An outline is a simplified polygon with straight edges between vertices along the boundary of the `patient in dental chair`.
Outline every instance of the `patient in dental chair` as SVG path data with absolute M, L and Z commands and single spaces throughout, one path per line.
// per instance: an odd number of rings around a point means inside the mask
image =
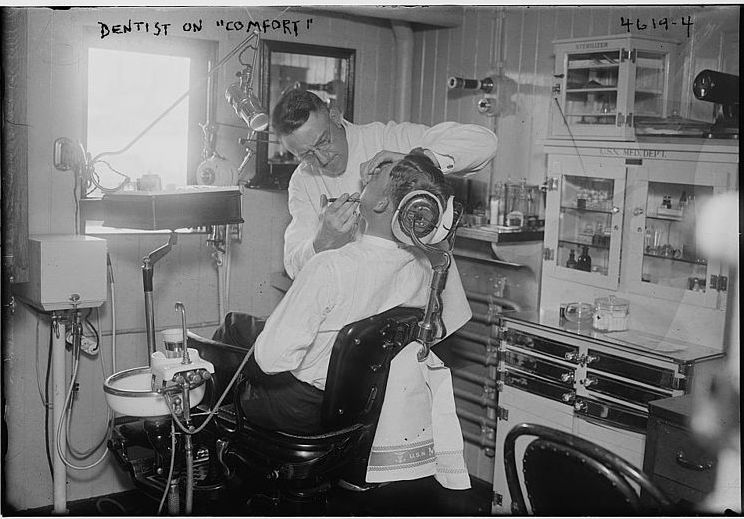
M 451 193 L 442 173 L 424 153 L 413 152 L 399 161 L 382 165 L 369 177 L 358 202 L 361 215 L 366 224 L 362 238 L 337 249 L 322 252 L 314 256 L 297 276 L 292 286 L 267 321 L 255 344 L 254 355 L 248 363 L 248 384 L 241 395 L 241 406 L 249 421 L 264 428 L 299 434 L 323 433 L 320 412 L 330 356 L 335 339 L 342 326 L 398 306 L 424 307 L 427 303 L 432 276 L 432 267 L 425 253 L 416 247 L 405 245 L 395 239 L 391 223 L 401 200 L 412 191 L 424 190 L 436 195 L 444 208 Z M 448 297 L 448 304 L 443 308 L 442 317 L 446 330 L 450 333 L 465 324 L 472 317 L 462 286 L 458 284 L 459 292 Z

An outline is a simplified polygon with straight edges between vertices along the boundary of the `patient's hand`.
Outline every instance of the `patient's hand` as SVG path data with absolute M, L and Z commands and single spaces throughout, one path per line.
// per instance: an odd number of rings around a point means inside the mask
M 325 194 L 321 195 L 321 202 L 320 225 L 313 242 L 313 246 L 316 253 L 326 250 L 335 249 L 340 247 L 353 240 L 359 223 L 358 202 L 360 194 L 356 192 L 352 195 L 345 193 L 329 204 Z

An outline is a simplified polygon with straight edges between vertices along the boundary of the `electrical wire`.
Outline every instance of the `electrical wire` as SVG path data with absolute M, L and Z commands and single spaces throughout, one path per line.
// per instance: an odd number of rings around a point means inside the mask
M 50 433 L 53 433 L 50 427 L 50 410 L 52 406 L 48 404 L 45 411 L 45 424 L 44 428 L 45 432 L 45 449 L 48 466 L 50 472 L 50 476 L 54 479 L 54 473 L 50 442 Z M 52 356 L 52 352 L 54 340 L 53 336 L 55 332 L 53 322 L 50 325 L 49 347 L 48 352 L 47 367 L 45 377 L 45 395 L 47 403 L 49 403 L 49 385 L 51 372 Z M 51 442 L 54 442 L 55 436 L 52 434 Z
M 234 48 L 224 57 L 199 81 L 190 87 L 180 96 L 163 112 L 158 116 L 149 124 L 126 145 L 122 148 L 116 151 L 99 153 L 90 162 L 94 164 L 98 162 L 100 158 L 104 156 L 117 155 L 125 152 L 137 142 L 152 128 L 169 113 L 179 105 L 190 93 L 195 88 L 205 81 L 224 65 L 225 63 L 237 53 L 243 50 L 243 47 L 254 38 L 258 38 L 258 32 L 253 32 Z
M 106 497 L 102 497 L 96 500 L 96 509 L 99 515 L 105 516 L 109 515 L 102 510 L 101 503 L 108 503 L 112 505 L 123 515 L 128 515 L 125 507 L 120 503 L 112 498 Z
M 73 444 L 71 440 L 70 429 L 72 421 L 72 416 L 74 405 L 74 398 L 70 405 L 66 418 L 66 444 L 72 454 L 78 459 L 84 459 L 88 457 L 105 443 L 109 437 L 110 425 L 112 418 L 111 410 L 107 405 L 107 424 L 106 429 L 102 438 L 98 443 L 86 451 L 78 450 Z M 97 329 L 90 322 L 89 318 L 94 308 L 90 308 L 84 320 L 84 321 L 95 334 L 102 376 L 105 381 L 106 375 L 104 361 L 100 345 L 100 336 Z
M 78 194 L 78 182 L 80 179 L 80 164 L 74 170 L 73 178 L 74 176 L 73 193 L 72 191 L 75 208 L 74 211 L 74 230 L 73 234 L 78 236 L 79 232 L 79 208 L 80 204 Z
M 173 422 L 171 422 L 171 453 L 168 476 L 166 480 L 164 492 L 160 501 L 157 511 L 157 515 L 161 514 L 163 506 L 169 491 L 170 487 L 170 483 L 173 475 L 174 467 L 175 454 L 176 444 L 176 435 L 175 426 Z M 168 401 L 167 397 L 165 400 Z
M 39 330 L 40 320 L 38 317 L 36 323 L 35 346 L 35 369 L 37 386 L 42 404 L 47 410 L 49 407 L 49 403 L 45 395 L 45 391 L 42 387 L 42 383 L 40 379 L 39 366 L 40 351 Z
M 573 146 L 579 159 L 583 173 L 586 174 L 586 170 L 584 165 L 582 156 L 579 149 L 577 145 L 569 124 L 566 118 L 561 106 L 556 97 L 553 98 L 557 106 L 570 137 Z
M 69 416 L 71 408 L 71 399 L 76 381 L 79 367 L 80 357 L 80 350 L 79 339 L 73 340 L 73 369 L 67 393 L 64 401 L 62 418 L 59 423 L 56 430 L 55 442 L 57 453 L 66 466 L 78 470 L 87 470 L 93 468 L 103 462 L 108 454 L 109 450 L 105 449 L 99 459 L 88 465 L 82 466 L 78 466 L 74 464 L 68 459 L 63 451 L 60 439 L 63 425 L 66 426 L 69 420 Z M 107 419 L 110 424 L 110 409 L 107 415 Z

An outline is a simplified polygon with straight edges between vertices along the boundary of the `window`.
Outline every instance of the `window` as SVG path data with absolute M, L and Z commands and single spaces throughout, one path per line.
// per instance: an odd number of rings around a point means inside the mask
M 167 189 L 194 183 L 196 168 L 201 160 L 203 134 L 199 124 L 207 120 L 208 97 L 214 92 L 207 92 L 207 74 L 216 54 L 216 42 L 195 39 L 171 37 L 159 41 L 150 36 L 102 39 L 94 29 L 87 34 L 86 57 L 86 82 L 85 147 L 92 157 L 104 154 L 95 166 L 94 184 L 90 185 L 83 197 L 99 197 L 108 189 L 116 189 L 128 176 L 134 184 L 143 175 L 153 174 L 160 176 L 160 187 Z M 187 92 L 188 96 L 153 126 L 135 143 L 128 145 L 180 97 Z

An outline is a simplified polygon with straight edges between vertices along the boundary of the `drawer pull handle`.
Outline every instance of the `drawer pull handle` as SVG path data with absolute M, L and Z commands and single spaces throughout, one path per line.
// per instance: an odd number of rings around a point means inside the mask
M 702 472 L 711 469 L 714 463 L 709 461 L 704 464 L 692 462 L 686 458 L 684 451 L 680 450 L 676 456 L 676 462 L 681 466 L 687 469 Z

